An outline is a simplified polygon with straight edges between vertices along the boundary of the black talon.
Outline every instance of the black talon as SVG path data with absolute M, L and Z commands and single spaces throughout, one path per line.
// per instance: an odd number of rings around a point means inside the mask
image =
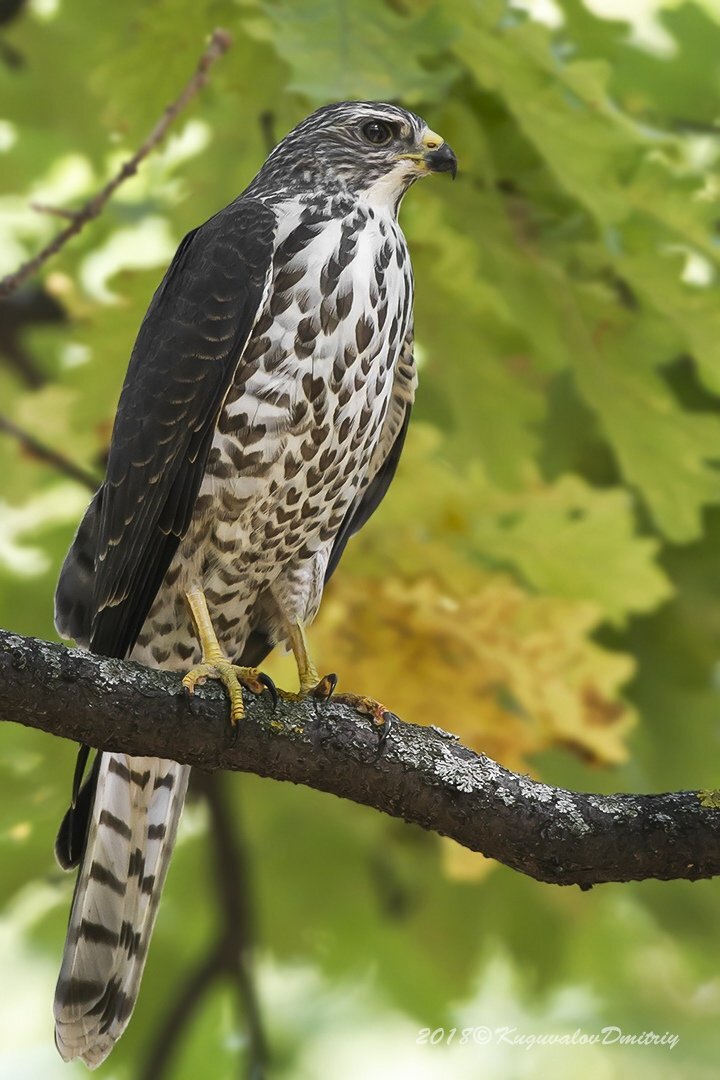
M 388 738 L 394 722 L 398 719 L 394 713 L 387 711 L 384 714 L 383 724 L 378 728 L 378 754 L 382 753 L 385 748 Z
M 258 680 L 266 689 L 270 695 L 272 702 L 273 709 L 277 708 L 279 698 L 276 686 L 273 680 L 267 675 L 262 672 L 258 674 Z
M 338 676 L 334 673 L 325 675 L 312 690 L 310 695 L 318 701 L 326 701 L 330 699 L 336 689 L 338 682 Z
M 183 685 L 182 689 L 184 698 L 190 711 L 193 716 L 197 716 L 201 712 L 201 707 L 198 699 L 192 690 L 186 686 Z

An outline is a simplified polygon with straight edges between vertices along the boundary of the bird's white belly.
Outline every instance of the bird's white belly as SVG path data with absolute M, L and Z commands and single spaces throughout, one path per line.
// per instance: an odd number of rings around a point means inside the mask
M 307 558 L 332 542 L 346 511 L 364 483 L 372 451 L 377 443 L 392 391 L 394 367 L 409 317 L 411 284 L 407 270 L 387 253 L 396 249 L 396 235 L 388 236 L 389 225 L 373 216 L 358 235 L 353 256 L 322 293 L 323 271 L 342 241 L 342 220 L 330 222 L 296 259 L 275 273 L 275 282 L 293 281 L 283 300 L 261 318 L 240 367 L 234 392 L 230 395 L 212 447 L 222 474 L 207 476 L 201 494 L 212 493 L 216 511 L 212 527 L 216 550 L 236 558 L 252 551 L 255 566 L 280 568 L 289 558 Z M 379 256 L 383 266 L 381 274 L 376 274 Z M 270 290 L 276 299 L 280 289 Z

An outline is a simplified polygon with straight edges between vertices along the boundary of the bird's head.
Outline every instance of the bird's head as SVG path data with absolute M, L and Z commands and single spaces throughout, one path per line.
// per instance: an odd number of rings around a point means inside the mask
M 416 180 L 433 172 L 450 172 L 454 178 L 458 161 L 448 144 L 414 113 L 394 105 L 378 102 L 351 102 L 338 103 L 318 109 L 298 125 L 275 147 L 252 186 L 291 193 L 308 193 L 333 194 L 341 190 L 389 209 L 396 209 L 403 195 Z

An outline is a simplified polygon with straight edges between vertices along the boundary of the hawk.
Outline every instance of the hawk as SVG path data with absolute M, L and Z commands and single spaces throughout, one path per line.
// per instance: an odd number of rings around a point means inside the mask
M 456 172 L 456 157 L 448 145 L 411 111 L 378 102 L 342 102 L 315 111 L 281 140 L 243 194 L 184 238 L 147 311 L 132 352 L 117 412 L 105 480 L 86 511 L 61 572 L 54 604 L 58 631 L 94 653 L 182 671 L 188 693 L 204 678 L 219 679 L 227 688 L 233 725 L 243 717 L 242 687 L 258 693 L 275 687 L 256 667 L 276 643 L 294 652 L 302 694 L 333 692 L 334 675 L 321 680 L 308 650 L 304 629 L 318 611 L 322 593 L 348 542 L 379 505 L 393 477 L 405 438 L 417 380 L 413 357 L 412 274 L 406 243 L 396 217 L 403 196 L 417 179 L 431 172 Z M 82 789 L 80 767 L 55 849 L 63 867 L 80 866 L 55 1000 L 56 1043 L 63 1058 L 97 1066 L 107 1057 L 133 1010 L 188 782 L 189 767 L 167 760 L 101 753 Z M 357 698 L 357 705 L 383 722 L 382 706 Z

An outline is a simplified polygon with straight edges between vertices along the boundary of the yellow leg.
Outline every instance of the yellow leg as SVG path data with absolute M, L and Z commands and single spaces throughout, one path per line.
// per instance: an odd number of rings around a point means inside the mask
M 287 640 L 294 655 L 298 670 L 300 685 L 300 695 L 283 695 L 290 698 L 309 696 L 326 700 L 332 695 L 337 683 L 337 676 L 333 674 L 320 677 L 317 669 L 310 656 L 305 629 L 302 623 L 297 622 L 288 625 Z M 351 693 L 336 694 L 335 700 L 349 705 L 358 712 L 371 718 L 373 723 L 378 730 L 380 745 L 384 744 L 391 727 L 394 715 L 375 699 Z
M 336 675 L 327 675 L 321 678 L 310 655 L 304 626 L 299 621 L 289 625 L 287 639 L 294 656 L 298 670 L 300 685 L 300 696 L 312 695 L 316 697 L 326 698 L 331 695 L 337 682 Z
M 223 682 L 230 700 L 230 719 L 234 726 L 245 716 L 242 692 L 243 686 L 257 695 L 267 689 L 275 696 L 275 687 L 270 679 L 256 669 L 232 664 L 224 654 L 216 636 L 204 594 L 201 589 L 194 589 L 185 593 L 202 653 L 202 661 L 187 672 L 182 681 L 188 693 L 193 694 L 196 685 L 203 683 L 208 678 Z

